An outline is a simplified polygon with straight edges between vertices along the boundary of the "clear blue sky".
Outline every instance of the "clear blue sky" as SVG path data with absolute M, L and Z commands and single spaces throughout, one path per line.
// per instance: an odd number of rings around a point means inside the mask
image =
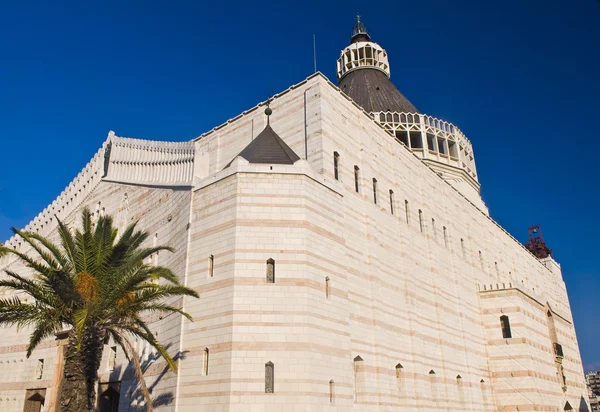
M 510 0 L 506 1 L 456 0 L 323 2 L 319 1 L 250 2 L 234 0 L 217 2 L 143 1 L 1 2 L 0 13 L 0 239 L 9 238 L 9 226 L 22 227 L 57 196 L 99 148 L 111 128 L 117 135 L 162 140 L 189 140 L 312 74 L 313 34 L 317 37 L 317 68 L 335 82 L 335 62 L 340 50 L 347 44 L 355 13 L 360 12 L 375 41 L 388 50 L 394 84 L 421 110 L 457 124 L 473 143 L 483 195 L 494 219 L 521 241 L 527 239 L 527 226 L 538 222 L 563 269 L 586 369 L 600 369 L 599 318 L 600 274 L 598 208 L 599 203 L 597 159 L 600 154 L 600 6 L 596 0 Z

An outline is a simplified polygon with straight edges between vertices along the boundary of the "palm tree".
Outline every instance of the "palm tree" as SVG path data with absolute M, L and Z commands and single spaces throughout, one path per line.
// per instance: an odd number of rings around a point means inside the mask
M 173 250 L 165 246 L 147 248 L 141 247 L 149 234 L 135 229 L 137 222 L 128 226 L 119 237 L 111 216 L 101 217 L 93 225 L 91 212 L 86 207 L 81 214 L 82 228 L 73 232 L 57 218 L 60 242 L 56 244 L 38 234 L 13 229 L 35 252 L 35 257 L 0 245 L 0 254 L 13 254 L 34 272 L 33 276 L 25 277 L 11 270 L 5 270 L 6 277 L 0 280 L 0 286 L 18 293 L 9 298 L 0 299 L 0 325 L 27 327 L 32 329 L 27 350 L 27 358 L 42 340 L 68 328 L 68 341 L 61 387 L 60 403 L 62 412 L 95 411 L 97 379 L 104 343 L 110 338 L 123 349 L 138 375 L 148 410 L 152 410 L 149 394 L 144 381 L 137 354 L 130 340 L 133 336 L 147 342 L 165 359 L 170 369 L 176 372 L 175 361 L 158 341 L 144 319 L 144 315 L 149 313 L 180 314 L 191 320 L 190 316 L 181 309 L 166 302 L 169 298 L 184 296 L 199 297 L 195 291 L 180 284 L 176 275 L 166 267 L 153 266 L 143 262 L 158 251 Z M 33 302 L 21 301 L 19 293 L 33 298 Z

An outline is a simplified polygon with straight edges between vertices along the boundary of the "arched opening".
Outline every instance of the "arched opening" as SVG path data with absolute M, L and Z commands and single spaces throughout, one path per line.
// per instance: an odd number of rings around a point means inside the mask
M 511 330 L 510 323 L 508 316 L 504 315 L 500 317 L 500 321 L 501 325 L 502 335 L 504 339 L 508 339 L 512 338 L 512 334 Z
M 362 385 L 363 381 L 363 373 L 364 375 L 363 366 L 363 360 L 360 356 L 356 356 L 353 361 L 354 377 L 355 384 L 354 385 L 354 401 L 359 403 L 359 394 L 363 389 Z
M 464 403 L 465 399 L 464 392 L 464 388 L 461 375 L 460 374 L 456 376 L 457 389 L 459 401 L 461 404 Z
M 329 400 L 330 404 L 333 404 L 334 402 L 334 394 L 335 384 L 333 380 L 330 380 L 329 383 Z

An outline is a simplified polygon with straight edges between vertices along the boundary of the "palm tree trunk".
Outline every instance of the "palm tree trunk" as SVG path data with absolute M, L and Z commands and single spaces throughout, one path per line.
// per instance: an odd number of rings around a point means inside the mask
M 90 411 L 96 410 L 96 393 L 98 377 L 98 370 L 100 366 L 102 356 L 104 341 L 104 333 L 95 325 L 91 325 L 84 329 L 81 345 L 81 351 L 84 363 L 83 370 L 85 376 L 87 397 L 87 404 Z
M 70 331 L 68 339 L 68 343 L 66 346 L 63 374 L 60 391 L 60 412 L 76 412 L 89 411 L 88 404 L 88 400 L 86 382 L 86 378 L 84 372 L 84 358 L 82 352 L 77 350 L 77 339 L 74 331 Z

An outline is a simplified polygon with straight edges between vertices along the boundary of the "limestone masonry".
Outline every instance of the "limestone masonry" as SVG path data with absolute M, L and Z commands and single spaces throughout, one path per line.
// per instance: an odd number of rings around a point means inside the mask
M 391 84 L 387 52 L 372 40 L 359 20 L 350 43 L 341 53 L 337 72 L 340 89 L 319 73 L 286 90 L 266 101 L 187 143 L 159 142 L 118 137 L 112 131 L 98 152 L 70 185 L 25 228 L 56 240 L 56 218 L 73 223 L 84 205 L 97 214 L 112 214 L 121 228 L 139 219 L 139 227 L 151 233 L 149 243 L 170 245 L 177 251 L 153 256 L 153 263 L 170 266 L 201 298 L 175 301 L 195 318 L 193 323 L 176 316 L 152 319 L 152 328 L 179 361 L 180 374 L 168 373 L 165 362 L 139 343 L 156 410 L 177 412 L 306 411 L 587 411 L 587 390 L 570 307 L 559 264 L 550 256 L 539 259 L 490 218 L 482 198 L 471 143 L 457 127 L 419 111 Z M 27 330 L 2 329 L 0 344 L 0 412 L 56 411 L 57 388 L 62 372 L 64 339 L 48 339 L 26 360 Z M 110 341 L 105 347 L 101 373 L 101 411 L 142 410 L 142 397 L 122 352 Z M 12 257 L 0 258 L 0 269 L 29 273 Z M 7 245 L 29 253 L 18 237 L 9 239 Z

